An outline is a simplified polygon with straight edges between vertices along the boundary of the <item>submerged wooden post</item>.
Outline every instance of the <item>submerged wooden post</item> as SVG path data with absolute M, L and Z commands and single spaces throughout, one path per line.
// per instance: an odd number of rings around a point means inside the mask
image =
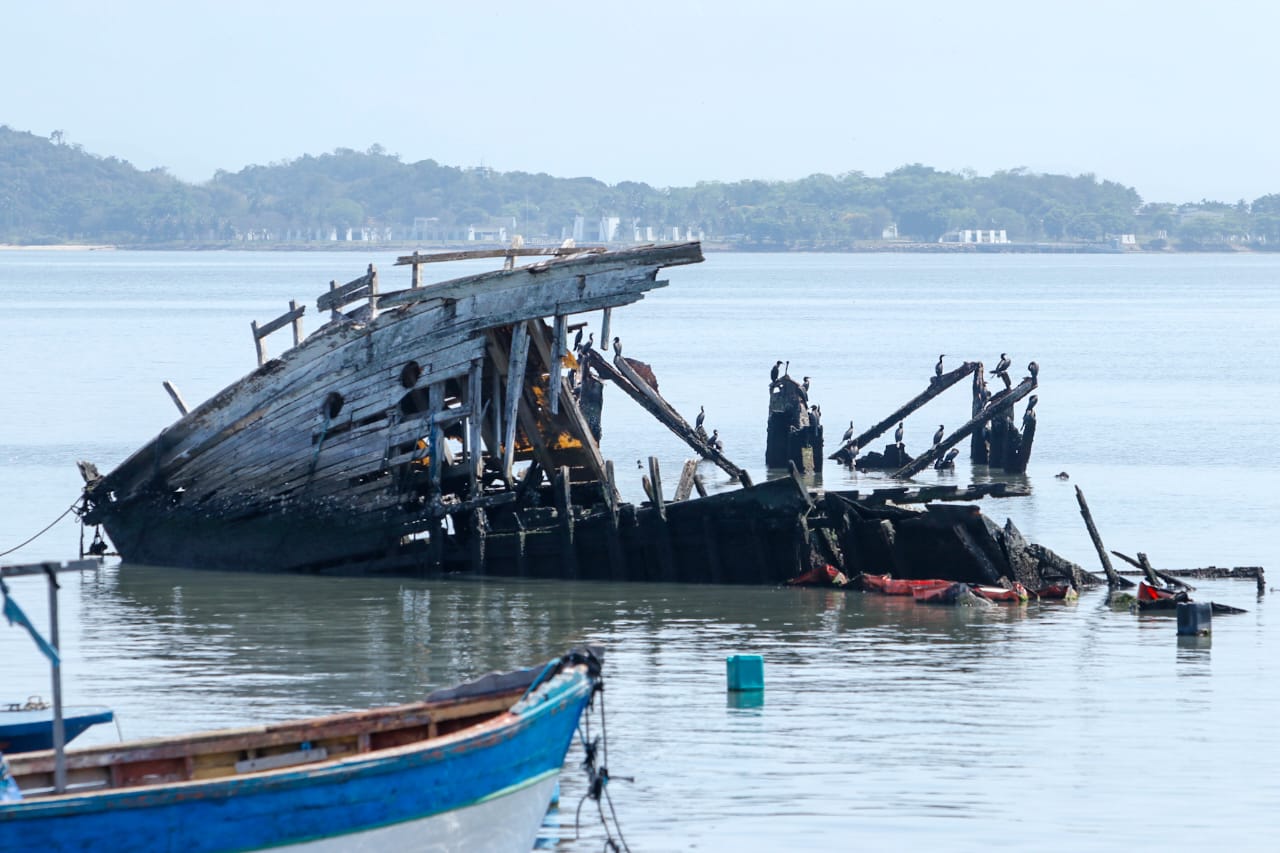
M 606 533 L 607 537 L 610 565 L 610 577 L 614 580 L 621 580 L 626 578 L 626 567 L 620 540 L 618 500 L 613 462 L 610 460 L 605 463 L 605 481 L 602 485 L 606 504 L 609 514 L 609 529 Z
M 657 529 L 657 548 L 663 581 L 673 581 L 676 575 L 675 571 L 674 558 L 667 521 L 666 505 L 664 500 L 659 463 L 657 457 L 651 455 L 648 459 L 652 491 L 651 498 L 656 517 L 655 522 Z
M 556 476 L 554 489 L 557 509 L 560 516 L 561 544 L 562 558 L 565 570 L 564 577 L 575 580 L 579 575 L 574 536 L 574 508 L 572 500 L 570 472 L 568 466 L 561 466 Z
M 472 569 L 477 574 L 484 574 L 486 570 L 486 542 L 488 531 L 488 519 L 485 510 L 477 506 L 472 512 L 470 536 Z
M 1077 485 L 1075 491 L 1080 510 L 1088 531 L 1099 557 L 1106 575 L 1109 587 L 1113 589 L 1123 586 L 1123 581 L 1112 565 L 1107 552 L 1103 544 L 1082 491 Z

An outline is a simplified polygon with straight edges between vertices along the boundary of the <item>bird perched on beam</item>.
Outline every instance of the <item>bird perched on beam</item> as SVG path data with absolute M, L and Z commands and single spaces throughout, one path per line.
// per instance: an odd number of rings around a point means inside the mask
M 960 452 L 958 449 L 953 447 L 948 451 L 944 457 L 936 461 L 934 467 L 939 470 L 954 468 L 954 463 Z
M 1039 368 L 1037 362 L 1031 361 L 1027 367 L 1030 377 L 1034 380 L 1038 380 L 1038 374 Z
M 997 375 L 1006 372 L 1011 365 L 1011 359 L 1006 355 L 1008 354 L 1002 352 L 1001 357 L 995 368 L 989 373 Z
M 573 350 L 576 352 L 580 350 L 583 339 L 583 328 L 580 326 L 576 332 L 573 344 Z
M 935 378 L 940 378 L 943 373 L 943 361 L 945 354 L 940 354 L 937 362 L 935 366 Z
M 612 347 L 615 355 L 621 357 L 622 353 L 622 348 L 619 337 L 614 337 L 612 343 Z
M 778 360 L 771 370 L 771 385 L 777 382 L 783 362 L 782 360 Z
M 848 428 L 845 432 L 842 438 L 842 442 L 847 442 L 853 437 L 854 431 L 854 422 L 855 421 L 851 420 Z
M 940 424 L 933 437 L 933 445 L 936 446 L 941 443 L 945 433 L 944 426 Z
M 900 421 L 895 431 L 895 443 L 900 447 L 902 446 L 904 434 L 904 422 Z
M 700 430 L 703 426 L 705 419 L 705 410 L 703 406 L 700 406 L 700 410 L 695 422 L 695 428 Z

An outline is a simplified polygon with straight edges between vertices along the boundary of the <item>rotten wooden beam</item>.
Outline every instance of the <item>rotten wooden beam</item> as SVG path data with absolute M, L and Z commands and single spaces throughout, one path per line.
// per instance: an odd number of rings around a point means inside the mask
M 1017 386 L 1002 394 L 992 398 L 979 413 L 954 432 L 906 465 L 894 472 L 893 477 L 901 479 L 909 478 L 930 465 L 944 454 L 949 449 L 977 429 L 994 415 L 1011 407 L 1019 400 L 1038 387 L 1035 377 L 1027 377 Z
M 620 356 L 612 365 L 595 349 L 586 351 L 583 360 L 602 377 L 611 381 L 699 454 L 703 458 L 714 463 L 732 477 L 747 485 L 743 479 L 744 471 L 699 437 L 697 433 L 674 408 L 631 369 Z
M 694 482 L 698 460 L 694 459 L 689 459 L 684 462 L 681 475 L 675 494 L 673 498 L 673 502 L 683 501 L 689 499 L 694 486 Z
M 416 268 L 420 264 L 448 262 L 463 260 L 504 258 L 513 257 L 548 256 L 563 257 L 578 254 L 596 254 L 606 252 L 606 247 L 583 246 L 570 248 L 560 247 L 534 247 L 468 250 L 433 253 L 419 253 L 415 251 L 414 255 L 396 257 L 395 266 L 412 265 Z
M 1078 503 L 1089 534 L 1097 552 L 1105 573 L 1109 588 L 1113 590 L 1126 587 L 1133 587 L 1133 583 L 1121 577 L 1113 567 L 1095 524 L 1082 490 L 1076 485 L 1075 490 Z
M 873 441 L 883 434 L 892 426 L 901 421 L 965 377 L 977 370 L 981 370 L 981 362 L 964 362 L 961 366 L 932 379 L 928 388 L 901 406 L 888 416 L 848 442 L 844 442 L 839 450 L 827 457 L 834 460 L 843 451 L 850 447 L 865 448 Z

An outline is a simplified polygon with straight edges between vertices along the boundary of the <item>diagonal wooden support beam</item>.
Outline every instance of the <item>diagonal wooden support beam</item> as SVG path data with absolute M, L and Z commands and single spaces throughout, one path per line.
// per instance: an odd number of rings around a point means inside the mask
M 994 415 L 1005 409 L 1009 408 L 1037 387 L 1035 378 L 1027 377 L 1017 386 L 991 399 L 978 414 L 940 442 L 911 462 L 894 472 L 893 478 L 908 478 L 919 472 L 939 458 L 950 448 L 977 429 Z
M 683 440 L 703 458 L 714 463 L 732 477 L 742 482 L 744 472 L 721 453 L 710 447 L 672 406 L 631 369 L 620 356 L 612 365 L 595 349 L 586 351 L 584 360 L 603 378 L 610 380 L 650 413 L 661 423 Z
M 964 362 L 961 366 L 934 379 L 927 389 L 914 397 L 885 418 L 848 442 L 843 443 L 840 449 L 827 457 L 834 460 L 838 458 L 840 453 L 851 446 L 864 448 L 894 425 L 961 380 L 977 370 L 981 370 L 981 362 Z

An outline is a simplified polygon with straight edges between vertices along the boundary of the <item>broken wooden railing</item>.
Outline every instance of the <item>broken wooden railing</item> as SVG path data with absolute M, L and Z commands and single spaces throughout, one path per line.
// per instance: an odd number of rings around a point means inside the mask
M 892 413 L 856 437 L 842 444 L 841 448 L 826 458 L 836 460 L 851 447 L 863 448 L 883 434 L 892 426 L 901 421 L 965 377 L 976 371 L 981 371 L 981 362 L 964 362 L 961 366 L 932 379 L 928 388 L 901 406 Z
M 715 464 L 736 480 L 742 481 L 743 471 L 699 436 L 694 428 L 654 389 L 634 371 L 622 356 L 617 356 L 611 365 L 595 348 L 582 352 L 583 361 L 601 376 L 610 380 L 650 413 L 661 423 L 681 439 L 703 458 Z
M 980 412 L 958 429 L 911 462 L 894 472 L 894 478 L 906 478 L 914 475 L 941 457 L 946 451 L 980 427 L 994 416 L 1007 410 L 1037 387 L 1037 380 L 1033 377 L 1025 377 L 1020 384 L 992 397 L 983 407 Z
M 251 329 L 253 334 L 258 363 L 260 367 L 266 363 L 267 359 L 263 338 L 286 325 L 292 324 L 293 332 L 294 346 L 298 346 L 302 342 L 303 336 L 301 318 L 305 311 L 305 305 L 299 306 L 295 300 L 290 300 L 290 310 L 282 315 L 260 327 L 256 321 L 251 321 Z M 183 405 L 176 399 L 180 409 Z
M 339 320 L 342 315 L 342 308 L 354 302 L 367 299 L 371 319 L 376 318 L 378 310 L 378 278 L 376 268 L 371 263 L 365 274 L 341 286 L 337 285 L 336 281 L 331 280 L 329 291 L 317 298 L 317 307 L 320 311 L 331 310 L 331 320 Z
M 424 264 L 479 259 L 488 259 L 503 258 L 506 269 L 512 269 L 516 257 L 545 256 L 563 257 L 576 254 L 599 254 L 607 251 L 606 247 L 593 246 L 589 247 L 516 247 L 496 249 L 467 250 L 432 253 L 421 253 L 416 251 L 411 255 L 397 257 L 395 266 L 412 265 L 412 288 L 421 288 L 421 275 L 420 266 Z

